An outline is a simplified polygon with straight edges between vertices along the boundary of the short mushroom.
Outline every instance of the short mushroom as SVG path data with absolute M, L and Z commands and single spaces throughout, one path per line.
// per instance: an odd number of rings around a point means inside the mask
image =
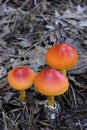
M 67 69 L 71 69 L 77 62 L 78 58 L 78 54 L 75 48 L 69 44 L 67 43 L 60 43 L 55 45 L 49 49 L 46 55 L 46 61 L 48 65 L 56 69 L 61 70 L 62 73 L 66 75 L 66 71 Z
M 27 67 L 23 66 L 18 66 L 20 67 L 17 67 L 11 70 L 8 74 L 8 82 L 12 88 L 16 90 L 20 90 L 20 97 L 21 101 L 25 101 L 26 97 L 25 90 L 31 87 L 34 81 L 35 77 L 33 70 Z
M 56 96 L 60 95 L 64 93 L 68 90 L 69 85 L 67 77 L 62 74 L 62 73 L 57 70 L 52 68 L 48 68 L 48 69 L 43 70 L 36 75 L 38 76 L 36 76 L 34 84 L 38 92 L 40 92 L 42 94 L 47 96 L 48 98 L 48 106 L 53 106 L 53 108 L 55 103 L 54 100 L 54 96 Z

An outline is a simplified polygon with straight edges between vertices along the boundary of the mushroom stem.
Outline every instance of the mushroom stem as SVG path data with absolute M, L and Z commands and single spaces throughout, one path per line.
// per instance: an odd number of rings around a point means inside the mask
M 26 99 L 26 97 L 25 90 L 20 90 L 20 99 L 21 101 L 25 101 Z
M 66 76 L 66 70 L 61 70 L 61 73 Z
M 55 101 L 54 100 L 54 96 L 48 96 L 48 106 L 53 106 L 54 108 Z

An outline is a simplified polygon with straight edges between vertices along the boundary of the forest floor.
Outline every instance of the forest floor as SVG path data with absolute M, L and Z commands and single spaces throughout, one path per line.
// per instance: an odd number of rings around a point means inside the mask
M 87 130 L 87 1 L 85 0 L 53 0 L 0 0 L 0 130 Z M 17 66 L 27 66 L 33 69 L 35 73 L 37 73 L 42 70 L 48 67 L 45 60 L 45 55 L 49 48 L 55 44 L 61 42 L 65 42 L 70 44 L 75 47 L 78 52 L 79 57 L 78 62 L 72 69 L 67 71 L 67 76 L 69 80 L 70 86 L 68 91 L 63 95 L 55 97 L 55 101 L 59 103 L 61 110 L 56 113 L 57 117 L 56 124 L 55 126 L 50 123 L 46 114 L 49 111 L 44 110 L 44 104 L 47 98 L 45 96 L 38 93 L 33 86 L 30 89 L 26 90 L 27 99 L 27 103 L 25 104 L 22 103 L 19 98 L 19 91 L 13 90 L 8 83 L 7 78 L 8 72 L 12 69 Z

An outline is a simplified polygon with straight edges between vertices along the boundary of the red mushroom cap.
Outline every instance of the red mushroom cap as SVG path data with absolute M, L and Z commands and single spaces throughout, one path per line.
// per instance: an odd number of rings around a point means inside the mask
M 66 69 L 70 69 L 71 68 L 76 64 L 78 59 L 78 55 L 76 49 L 69 44 L 65 43 L 59 43 L 61 44 L 57 44 L 50 48 L 48 51 L 46 55 L 46 61 L 48 65 L 56 69 L 62 70 Z
M 34 81 L 35 86 L 38 91 L 39 92 L 44 95 L 51 96 L 55 96 L 60 95 L 64 93 L 68 90 L 69 85 L 67 77 L 62 74 L 57 70 L 53 69 L 49 68 L 51 69 L 47 69 L 40 71 L 42 72 L 39 72 L 35 79 L 35 83 Z
M 10 71 L 8 75 L 8 82 L 12 88 L 16 89 L 17 90 L 23 90 L 27 89 L 31 87 L 34 81 L 35 77 L 33 70 L 27 67 L 23 66 L 18 66 L 20 67 L 17 67 Z

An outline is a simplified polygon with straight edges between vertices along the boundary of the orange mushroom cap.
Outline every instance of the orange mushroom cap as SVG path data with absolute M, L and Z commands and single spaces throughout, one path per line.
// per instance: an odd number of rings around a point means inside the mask
M 78 59 L 78 55 L 76 49 L 70 45 L 66 43 L 59 43 L 61 44 L 57 44 L 50 48 L 47 53 L 46 56 L 46 61 L 48 65 L 56 69 L 62 70 L 66 69 L 70 69 L 71 68 L 76 64 Z
M 33 70 L 27 67 L 23 66 L 18 66 L 20 67 L 17 67 L 10 71 L 8 75 L 8 82 L 12 88 L 16 89 L 17 90 L 23 90 L 27 89 L 31 87 L 34 81 L 35 77 Z
M 62 74 L 57 70 L 50 68 L 51 69 L 47 69 L 40 71 L 42 72 L 39 72 L 35 79 L 35 83 L 34 81 L 35 86 L 38 91 L 39 92 L 44 95 L 51 96 L 55 96 L 60 95 L 64 93 L 68 90 L 69 84 L 67 77 Z

